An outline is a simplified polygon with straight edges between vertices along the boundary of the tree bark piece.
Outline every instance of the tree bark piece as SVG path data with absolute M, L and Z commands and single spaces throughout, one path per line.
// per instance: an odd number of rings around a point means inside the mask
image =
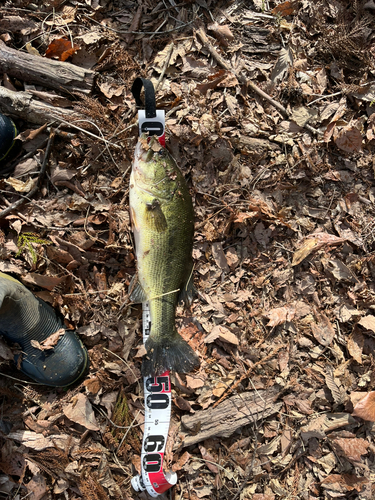
M 86 117 L 70 109 L 55 107 L 44 102 L 39 101 L 33 97 L 33 95 L 27 92 L 17 92 L 7 89 L 4 87 L 0 87 L 0 111 L 4 114 L 13 118 L 21 118 L 27 122 L 42 125 L 49 122 L 58 121 L 61 119 L 71 123 L 74 120 L 85 119 Z
M 246 392 L 242 394 L 238 394 L 224 401 L 215 408 L 198 411 L 191 415 L 184 415 L 181 420 L 181 431 L 179 435 L 182 440 L 182 443 L 176 443 L 176 447 L 184 447 L 192 445 L 209 438 L 218 437 L 228 437 L 239 428 L 245 425 L 253 424 L 257 421 L 276 413 L 279 411 L 283 403 L 275 403 L 280 391 L 279 385 L 272 388 L 265 390 Z
M 95 71 L 85 69 L 66 62 L 61 62 L 22 52 L 8 47 L 4 42 L 0 40 L 0 71 L 25 82 L 37 84 L 66 93 L 72 93 L 76 92 L 89 94 L 93 87 Z

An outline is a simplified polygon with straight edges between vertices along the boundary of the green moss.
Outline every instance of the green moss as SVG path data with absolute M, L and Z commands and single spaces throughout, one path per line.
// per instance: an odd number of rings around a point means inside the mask
M 35 233 L 26 232 L 20 234 L 18 238 L 17 245 L 19 250 L 16 255 L 16 257 L 22 254 L 25 248 L 30 251 L 32 258 L 34 264 L 37 260 L 37 255 L 32 243 L 35 243 L 43 245 L 51 245 L 53 242 L 38 237 Z

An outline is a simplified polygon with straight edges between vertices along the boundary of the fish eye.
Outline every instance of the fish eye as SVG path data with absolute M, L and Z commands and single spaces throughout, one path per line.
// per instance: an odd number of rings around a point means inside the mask
M 160 157 L 164 157 L 166 156 L 166 152 L 165 149 L 160 149 L 158 152 L 158 154 Z

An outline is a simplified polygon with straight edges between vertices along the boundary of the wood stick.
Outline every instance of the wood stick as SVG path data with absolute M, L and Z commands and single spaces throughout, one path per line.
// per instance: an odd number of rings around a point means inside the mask
M 66 93 L 80 93 L 89 94 L 93 88 L 95 72 L 91 70 L 82 68 L 66 62 L 62 62 L 33 55 L 10 48 L 4 42 L 0 40 L 0 73 L 5 73 L 20 80 L 30 83 L 34 83 Z
M 253 424 L 260 420 L 278 412 L 283 404 L 282 402 L 276 402 L 278 396 L 280 392 L 280 386 L 275 385 L 271 388 L 264 390 L 246 392 L 242 394 L 235 395 L 221 403 L 217 408 L 212 408 L 197 411 L 192 415 L 186 415 L 182 416 L 179 436 L 183 441 L 180 443 L 176 443 L 175 447 L 178 448 L 192 445 L 209 438 L 218 437 L 228 437 L 233 434 L 235 430 L 245 425 Z
M 259 365 L 261 365 L 273 357 L 283 346 L 281 345 L 276 347 L 273 351 L 266 356 L 259 360 L 255 363 L 247 370 L 245 374 L 241 375 L 240 379 L 236 380 L 231 386 L 227 388 L 219 400 L 214 403 L 213 408 L 217 407 L 229 394 L 233 392 L 244 379 L 248 379 L 252 371 Z
M 248 80 L 242 75 L 238 74 L 216 50 L 212 45 L 209 40 L 204 31 L 203 28 L 199 28 L 196 33 L 206 48 L 219 65 L 228 71 L 234 74 L 239 82 L 251 88 L 255 92 L 266 100 L 280 112 L 285 118 L 290 119 L 290 114 L 287 110 L 282 104 L 278 102 L 273 99 L 266 93 L 255 84 L 249 80 Z M 321 132 L 316 129 L 309 124 L 305 124 L 304 128 L 305 128 L 316 135 L 321 135 Z
M 88 118 L 72 110 L 56 107 L 36 99 L 29 92 L 17 92 L 7 89 L 4 87 L 0 87 L 0 111 L 6 115 L 15 118 L 21 118 L 27 122 L 42 125 L 49 122 L 53 122 L 57 120 L 65 120 L 66 122 L 70 122 L 74 120 L 85 119 Z

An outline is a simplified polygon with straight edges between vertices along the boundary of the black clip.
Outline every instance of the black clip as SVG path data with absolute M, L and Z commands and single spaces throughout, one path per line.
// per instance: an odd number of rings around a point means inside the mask
M 156 118 L 156 107 L 155 92 L 154 87 L 151 81 L 144 78 L 139 77 L 134 80 L 131 90 L 136 102 L 137 106 L 145 107 L 145 114 L 147 118 Z M 140 93 L 142 89 L 144 86 L 145 98 L 145 106 L 144 105 L 140 97 Z

